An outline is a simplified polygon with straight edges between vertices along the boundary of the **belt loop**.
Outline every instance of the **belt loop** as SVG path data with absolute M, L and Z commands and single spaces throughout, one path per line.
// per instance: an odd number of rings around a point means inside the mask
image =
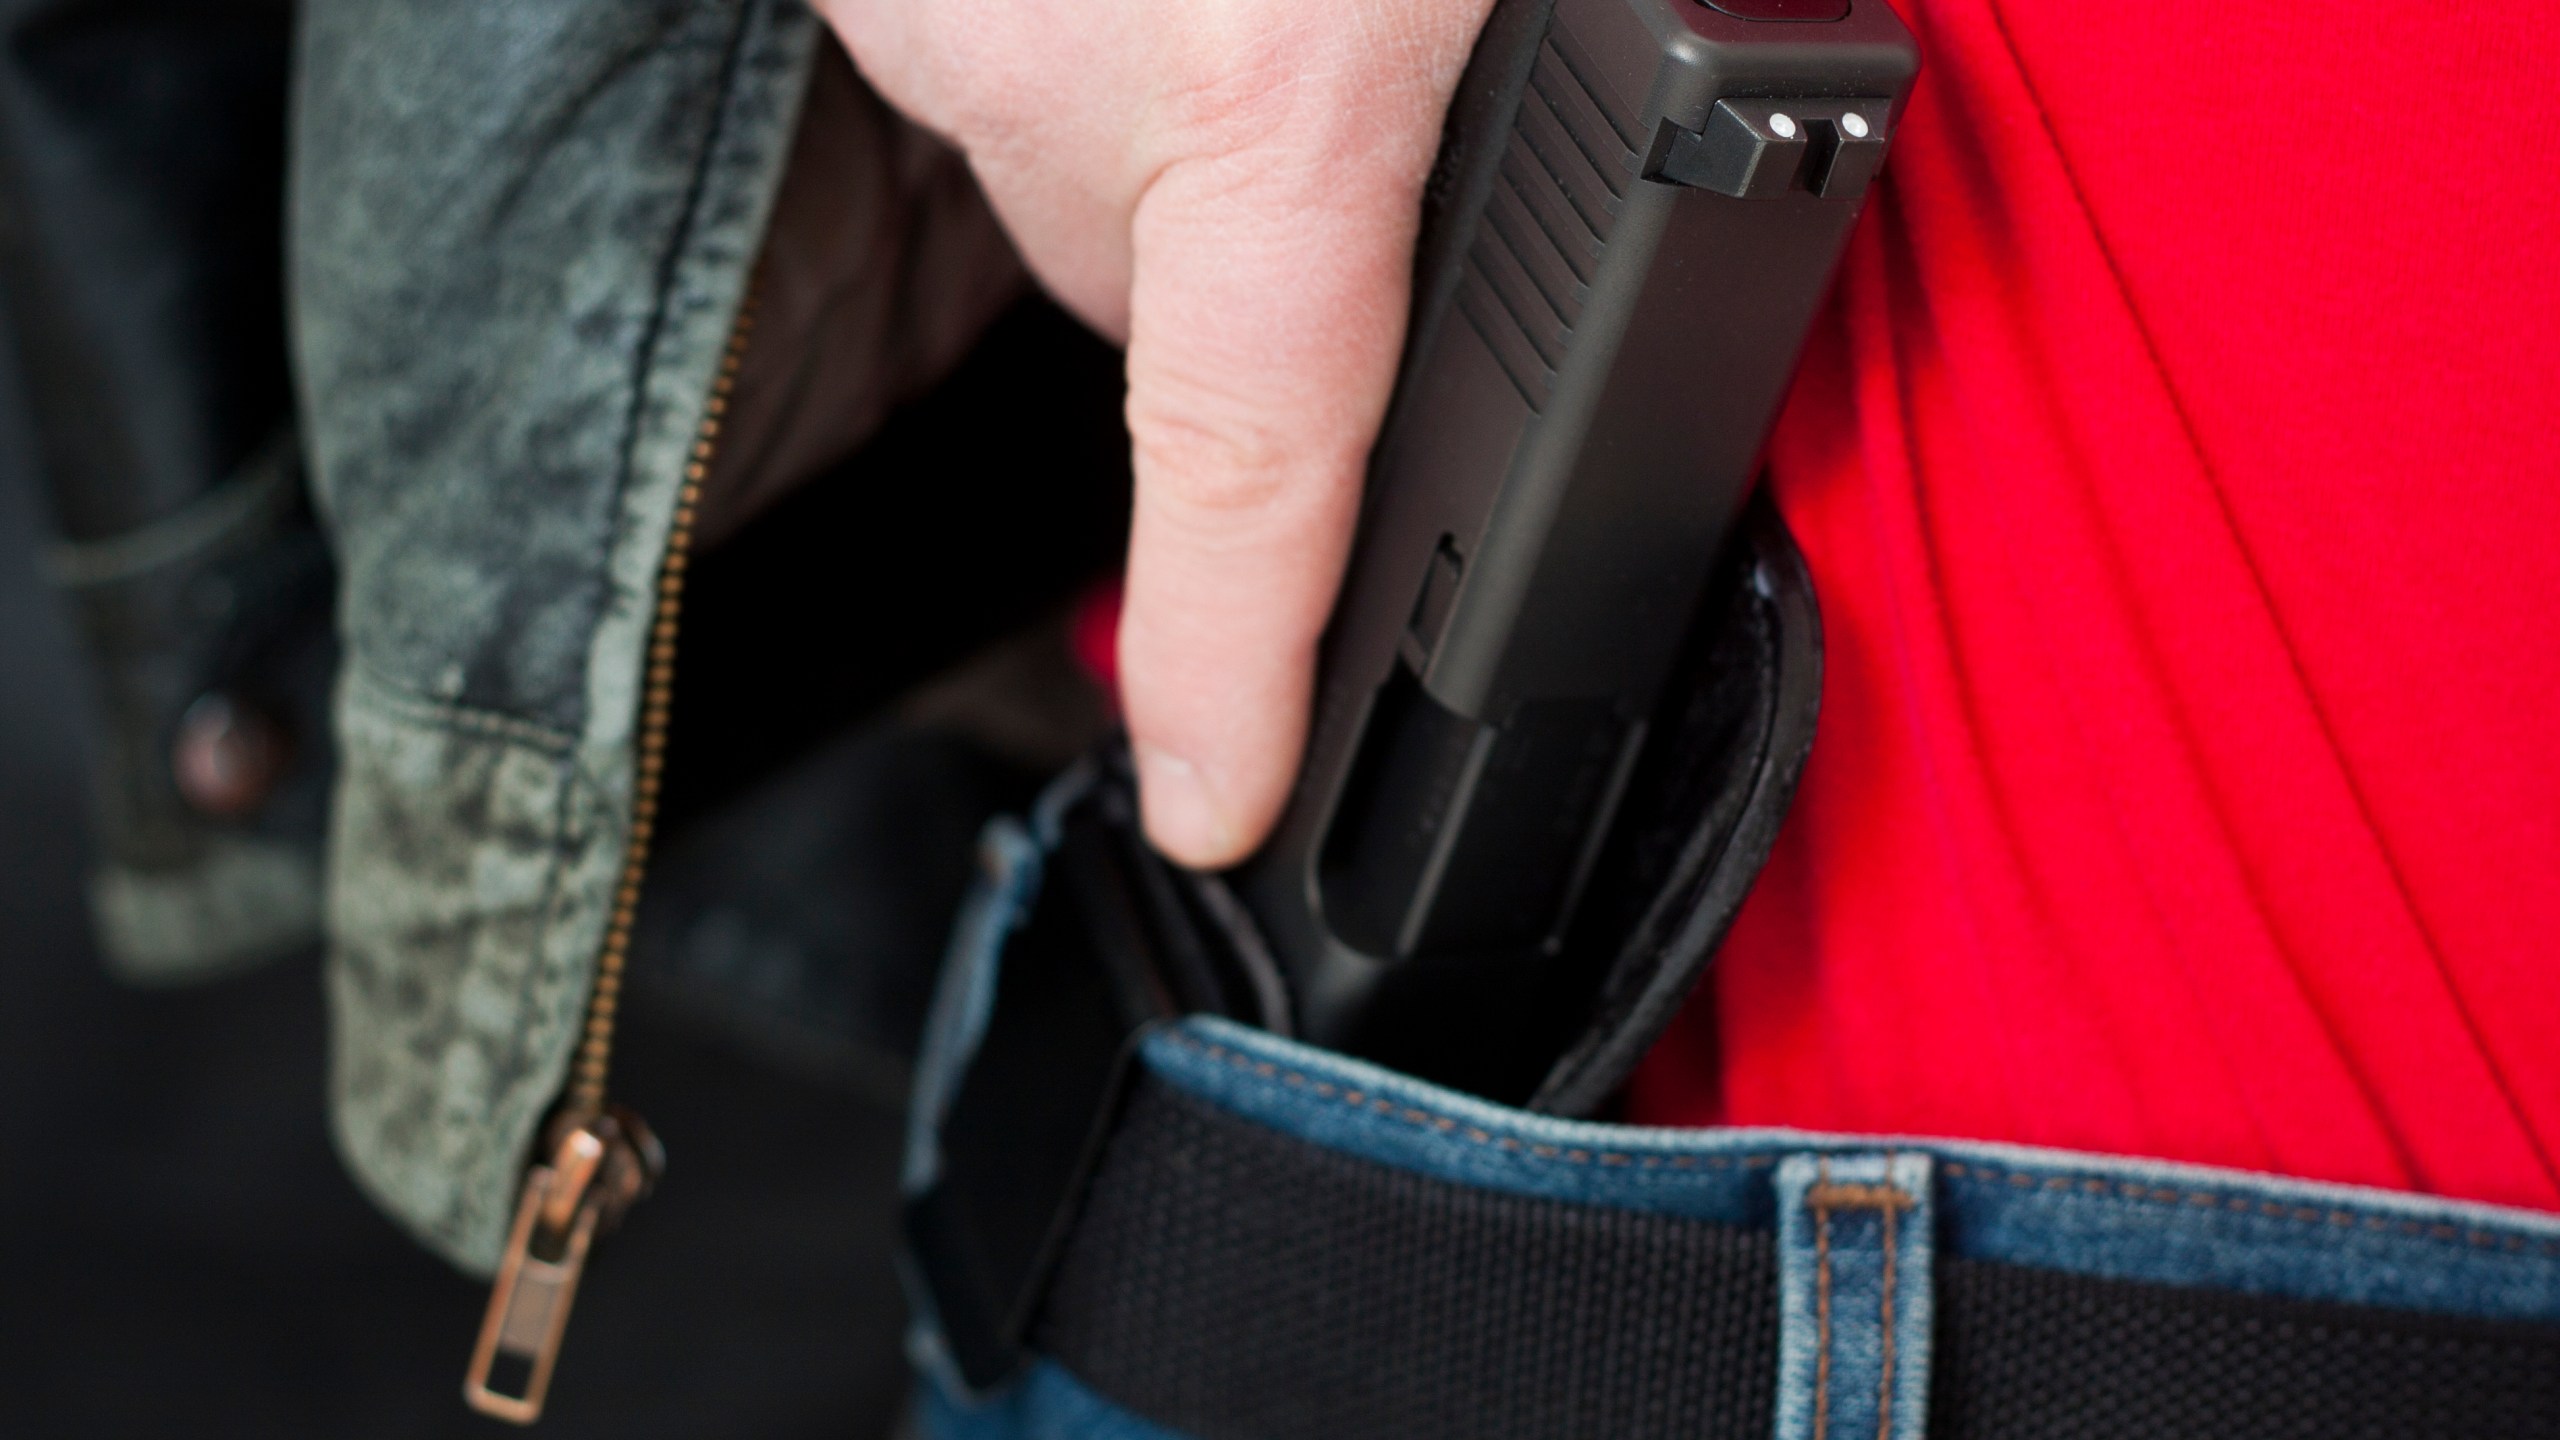
M 1933 1214 L 1929 1157 L 1922 1153 L 1884 1151 L 1791 1155 L 1776 1168 L 1781 1318 L 1776 1434 L 1779 1440 L 1922 1440 L 1926 1427 L 1932 1315 Z

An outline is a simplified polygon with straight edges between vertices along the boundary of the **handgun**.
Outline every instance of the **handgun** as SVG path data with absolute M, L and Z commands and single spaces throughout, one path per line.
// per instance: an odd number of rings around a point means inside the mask
M 1676 648 L 1734 531 L 1810 328 L 1893 134 L 1919 63 L 1912 37 L 1882 0 L 1498 0 L 1458 88 L 1426 195 L 1404 359 L 1370 471 L 1344 587 L 1320 650 L 1317 693 L 1302 773 L 1272 839 L 1230 878 L 1285 976 L 1299 1037 L 1452 1084 L 1486 1071 L 1481 1049 L 1517 1032 L 1552 968 L 1638 760 Z

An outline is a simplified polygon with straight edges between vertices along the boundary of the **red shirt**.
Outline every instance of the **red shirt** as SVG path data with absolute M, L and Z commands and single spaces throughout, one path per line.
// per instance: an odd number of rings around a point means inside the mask
M 2560 21 L 2538 6 L 2419 7 L 1917 0 L 1925 71 L 1771 454 L 1774 488 L 1818 579 L 1829 640 L 1823 725 L 1794 815 L 1716 973 L 1638 1081 L 1636 1118 L 1975 1137 L 2169 1157 L 2560 1209 L 2560 355 L 2560 117 L 2544 99 L 2560 74 Z

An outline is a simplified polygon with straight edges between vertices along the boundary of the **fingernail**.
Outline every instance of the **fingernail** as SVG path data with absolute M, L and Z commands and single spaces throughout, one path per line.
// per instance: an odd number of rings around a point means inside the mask
M 1192 761 L 1143 743 L 1132 746 L 1139 780 L 1141 806 L 1148 835 L 1161 851 L 1180 863 L 1203 868 L 1225 865 L 1235 859 L 1235 833 L 1206 777 Z

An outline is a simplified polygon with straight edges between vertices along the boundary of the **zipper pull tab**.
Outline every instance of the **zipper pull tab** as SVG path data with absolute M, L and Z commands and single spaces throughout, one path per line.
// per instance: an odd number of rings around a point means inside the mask
M 464 1385 L 465 1401 L 478 1412 L 518 1424 L 531 1424 L 540 1416 L 580 1277 L 596 1234 L 611 1227 L 653 1187 L 664 1166 L 663 1150 L 638 1118 L 618 1108 L 558 1131 L 549 1162 L 529 1168 Z

